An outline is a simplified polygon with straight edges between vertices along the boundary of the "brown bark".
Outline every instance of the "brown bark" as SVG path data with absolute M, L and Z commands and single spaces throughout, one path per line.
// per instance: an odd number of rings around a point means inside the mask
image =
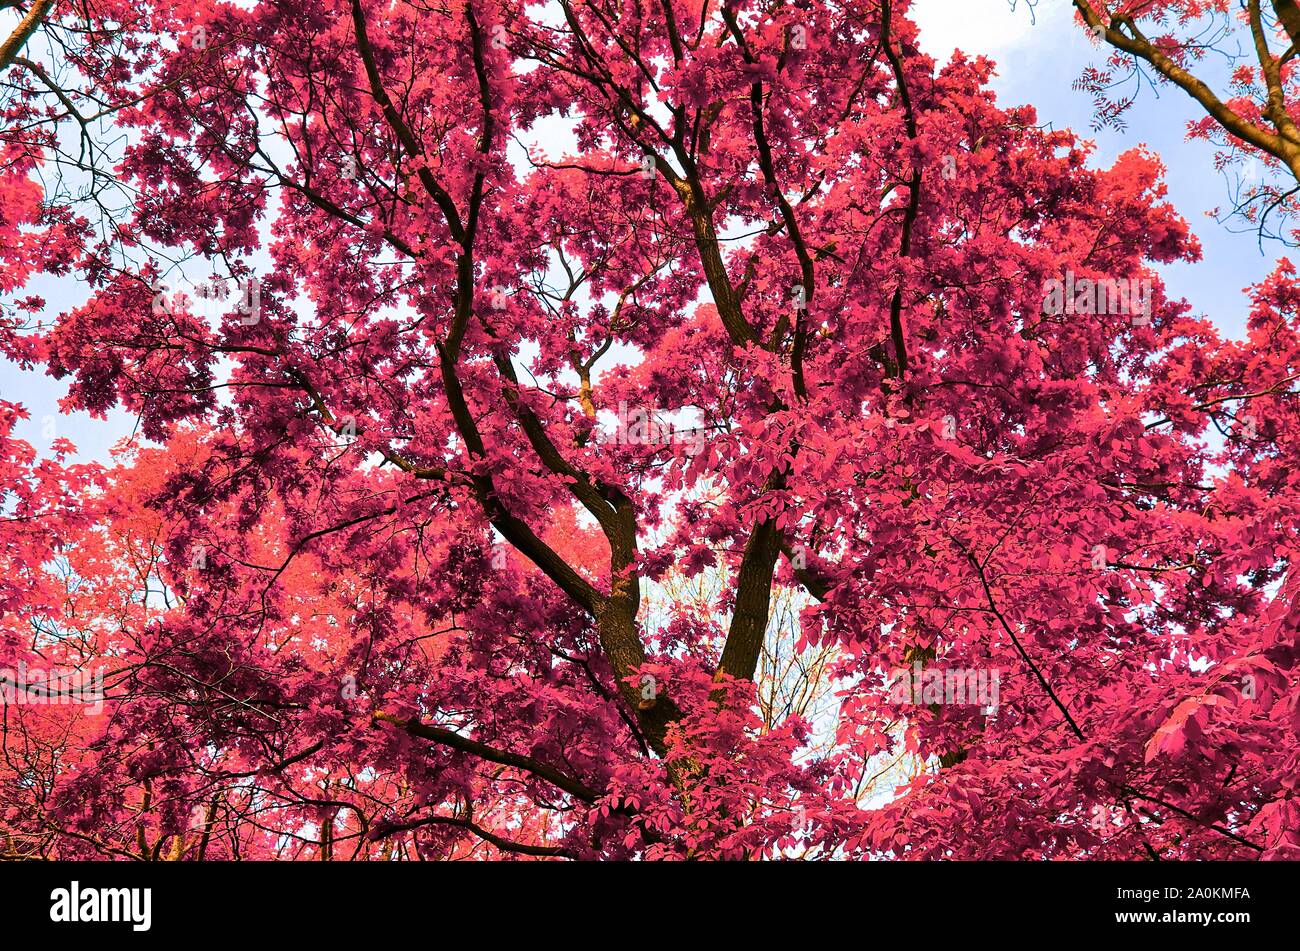
M 1229 107 L 1202 81 L 1162 52 L 1144 36 L 1131 17 L 1122 17 L 1105 20 L 1089 0 L 1074 0 L 1074 4 L 1087 26 L 1105 39 L 1107 43 L 1148 63 L 1161 75 L 1182 89 L 1230 134 L 1282 161 L 1300 182 L 1300 144 L 1278 132 L 1269 131 L 1244 118 Z
M 54 0 L 39 0 L 30 9 L 0 48 L 0 70 L 11 65 L 31 35 L 41 24 L 54 6 Z
M 1294 0 L 1272 0 L 1273 8 L 1279 22 L 1283 27 L 1293 44 L 1300 44 L 1300 9 Z

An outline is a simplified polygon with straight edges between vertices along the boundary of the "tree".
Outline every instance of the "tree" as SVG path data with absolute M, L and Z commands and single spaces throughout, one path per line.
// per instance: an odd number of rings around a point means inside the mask
M 106 210 L 65 190 L 41 214 L 81 222 L 75 275 L 91 296 L 38 324 L 9 310 L 5 350 L 70 382 L 68 408 L 132 410 L 144 434 L 104 470 L 49 471 L 39 502 L 62 498 L 19 596 L 34 605 L 1 621 L 9 641 L 44 650 L 54 637 L 36 615 L 76 629 L 110 676 L 105 717 L 82 726 L 34 783 L 31 766 L 7 761 L 4 820 L 17 849 L 55 856 L 375 858 L 477 854 L 547 857 L 1282 857 L 1296 854 L 1297 663 L 1293 423 L 1300 347 L 1289 268 L 1256 290 L 1250 340 L 1230 342 L 1164 292 L 1152 263 L 1197 258 L 1197 242 L 1164 198 L 1159 160 L 1139 150 L 1098 171 L 1072 134 L 1039 129 L 1032 108 L 999 109 L 986 87 L 991 63 L 958 58 L 941 69 L 919 51 L 905 5 L 563 1 L 539 10 L 512 3 L 280 2 L 241 8 L 211 2 L 159 4 L 114 29 L 122 57 L 69 56 L 71 104 L 41 115 L 32 83 L 16 80 L 10 95 L 44 134 L 7 133 L 27 157 L 23 185 L 91 94 L 121 137 L 117 156 L 65 165 L 65 179 L 106 174 L 131 202 Z M 811 696 L 839 691 L 839 708 L 790 701 L 779 657 L 807 657 Z M 556 158 L 534 141 L 547 126 L 572 135 L 571 153 Z M 35 461 L 24 451 L 5 488 L 30 495 Z M 27 727 L 6 722 L 7 748 Z
M 1120 122 L 1136 93 L 1115 97 L 1124 80 L 1142 76 L 1185 92 L 1196 105 L 1198 117 L 1189 124 L 1189 136 L 1219 144 L 1218 165 L 1238 169 L 1233 212 L 1242 215 L 1266 235 L 1271 215 L 1288 219 L 1294 216 L 1300 177 L 1300 129 L 1297 125 L 1296 83 L 1293 59 L 1300 50 L 1300 9 L 1293 0 L 1248 0 L 1239 4 L 1220 0 L 1130 0 L 1114 3 L 1073 0 L 1080 21 L 1091 34 L 1113 49 L 1105 67 L 1086 69 L 1079 86 L 1094 92 L 1102 122 Z M 1276 180 L 1264 173 L 1276 172 Z

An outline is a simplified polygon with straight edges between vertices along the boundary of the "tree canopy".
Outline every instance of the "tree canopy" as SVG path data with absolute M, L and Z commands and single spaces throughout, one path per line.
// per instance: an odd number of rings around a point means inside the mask
M 19 401 L 0 403 L 0 665 L 23 675 L 0 724 L 0 845 L 7 854 L 67 858 L 1268 858 L 1300 858 L 1300 569 L 1298 565 L 1300 282 L 1288 260 L 1251 292 L 1247 337 L 1235 341 L 1164 289 L 1156 264 L 1198 261 L 1199 242 L 1166 198 L 1161 158 L 1138 148 L 1098 168 L 1085 141 L 991 95 L 989 60 L 923 55 L 905 0 L 560 0 L 542 5 L 503 0 L 28 1 L 5 44 L 0 183 L 0 350 L 67 383 L 66 410 L 129 410 L 139 425 L 108 465 L 79 461 L 63 439 L 44 455 L 15 435 Z M 1211 119 L 1269 160 L 1300 168 L 1281 18 L 1257 71 L 1270 105 L 1206 104 Z M 1215 4 L 1173 2 L 1117 13 L 1079 2 L 1084 23 L 1207 103 L 1167 42 L 1137 38 L 1142 15 L 1196 16 Z M 40 700 L 39 671 L 102 672 L 102 710 Z M 81 293 L 51 306 L 31 286 L 38 278 Z

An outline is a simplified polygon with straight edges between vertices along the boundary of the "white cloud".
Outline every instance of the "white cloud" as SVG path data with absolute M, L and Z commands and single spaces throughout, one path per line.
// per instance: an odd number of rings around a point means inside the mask
M 942 64 L 959 48 L 970 56 L 983 55 L 999 60 L 1032 39 L 1031 31 L 1042 31 L 1045 26 L 1069 19 L 1069 3 L 1064 0 L 938 0 L 914 0 L 910 13 L 920 29 L 920 48 Z

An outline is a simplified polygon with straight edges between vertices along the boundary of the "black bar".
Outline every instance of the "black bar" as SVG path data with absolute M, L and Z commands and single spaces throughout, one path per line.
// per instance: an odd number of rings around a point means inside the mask
M 59 939 L 145 943 L 189 938 L 248 941 L 250 937 L 360 941 L 425 928 L 432 944 L 449 940 L 463 928 L 482 928 L 496 940 L 508 934 L 545 941 L 548 934 L 599 933 L 614 941 L 621 928 L 664 938 L 691 932 L 694 920 L 709 933 L 772 942 L 774 924 L 806 932 L 808 945 L 840 935 L 869 943 L 900 928 L 922 940 L 1004 940 L 1019 934 L 1027 943 L 1102 934 L 1183 941 L 1190 937 L 1222 943 L 1283 928 L 1296 890 L 1295 863 L 910 863 L 578 864 L 535 862 L 487 863 L 111 863 L 0 863 L 0 907 L 10 940 L 37 934 Z M 132 906 L 120 892 L 109 896 L 108 912 L 116 900 L 126 920 L 114 922 L 52 921 L 60 888 L 69 900 L 74 880 L 83 903 L 90 889 L 149 889 L 149 930 L 135 930 L 129 911 L 142 923 L 143 891 Z M 89 901 L 97 911 L 101 897 L 97 891 Z

